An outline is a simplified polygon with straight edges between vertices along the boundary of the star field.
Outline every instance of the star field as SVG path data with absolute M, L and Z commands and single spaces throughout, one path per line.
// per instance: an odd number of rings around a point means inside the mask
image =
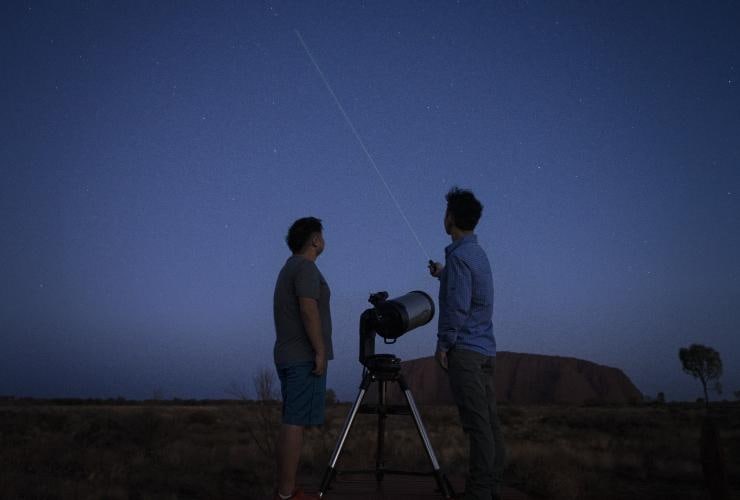
M 616 6 L 573 3 L 405 2 L 331 2 L 320 6 L 278 1 L 229 5 L 128 2 L 122 5 L 43 2 L 5 2 L 0 9 L 0 107 L 0 165 L 3 181 L 0 187 L 0 394 L 38 396 L 148 397 L 157 389 L 167 397 L 223 397 L 232 382 L 247 384 L 258 367 L 272 365 L 272 292 L 277 273 L 288 254 L 283 238 L 292 220 L 310 214 L 324 219 L 327 248 L 317 263 L 331 285 L 336 360 L 329 367 L 329 383 L 343 400 L 352 397 L 359 382 L 357 323 L 370 291 L 387 290 L 395 296 L 417 288 L 436 296 L 437 284 L 426 274 L 426 252 L 439 261 L 448 242 L 442 227 L 445 192 L 453 185 L 472 188 L 486 206 L 478 235 L 494 266 L 496 294 L 494 325 L 499 349 L 577 357 L 621 368 L 647 396 L 663 391 L 668 399 L 695 399 L 701 388 L 680 370 L 678 348 L 701 342 L 719 350 L 725 363 L 724 385 L 728 393 L 740 389 L 740 206 L 740 97 L 736 69 L 740 63 L 740 9 L 732 4 L 630 2 Z M 300 31 L 387 184 L 382 183 L 294 34 Z M 435 330 L 431 324 L 400 339 L 393 351 L 407 359 L 432 354 Z M 390 197 L 390 190 L 418 237 L 418 243 Z

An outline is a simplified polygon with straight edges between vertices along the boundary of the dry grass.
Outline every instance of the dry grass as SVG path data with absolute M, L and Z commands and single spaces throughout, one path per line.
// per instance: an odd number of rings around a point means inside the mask
M 268 498 L 271 491 L 274 469 L 270 450 L 279 424 L 279 405 L 244 403 L 236 405 L 190 406 L 11 406 L 0 406 L 0 498 Z M 536 497 L 557 499 L 662 498 L 706 498 L 698 448 L 701 411 L 688 406 L 615 407 L 504 407 L 499 408 L 509 452 L 506 482 Z M 467 444 L 453 407 L 422 408 L 423 417 L 438 458 L 449 475 L 464 475 L 467 468 Z M 391 468 L 429 470 L 428 462 L 410 416 L 390 416 L 386 444 L 386 465 Z M 347 404 L 328 408 L 325 428 L 306 433 L 301 475 L 320 480 L 348 411 Z M 377 417 L 359 414 L 339 463 L 339 469 L 373 468 Z M 717 412 L 732 490 L 740 493 L 740 406 L 728 406 Z
M 606 407 L 578 408 L 551 407 L 547 408 L 510 409 L 521 413 L 516 419 L 506 416 L 506 407 L 503 411 L 508 423 L 506 433 L 510 449 L 509 478 L 527 490 L 547 498 L 561 499 L 598 498 L 667 498 L 706 498 L 699 449 L 702 410 L 689 407 L 657 406 L 613 408 Z M 740 409 L 735 405 L 716 414 L 723 430 L 723 443 L 728 471 L 740 471 Z M 736 490 L 740 487 L 740 477 L 736 474 L 731 479 Z

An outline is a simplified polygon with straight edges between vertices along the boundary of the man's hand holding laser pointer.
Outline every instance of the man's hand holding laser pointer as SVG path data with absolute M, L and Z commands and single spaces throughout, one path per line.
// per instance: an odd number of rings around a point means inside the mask
M 440 262 L 437 262 L 430 260 L 428 262 L 428 268 L 431 276 L 438 278 L 439 278 L 441 274 L 444 267 Z
M 428 268 L 431 276 L 438 278 L 441 276 L 444 266 L 439 262 L 428 260 Z M 448 367 L 447 352 L 439 350 L 437 350 L 435 354 L 435 358 L 442 368 L 447 371 Z

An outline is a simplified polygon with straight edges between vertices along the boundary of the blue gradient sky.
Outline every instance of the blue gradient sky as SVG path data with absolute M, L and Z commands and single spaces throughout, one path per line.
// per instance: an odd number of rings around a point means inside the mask
M 628 2 L 609 7 L 570 2 L 423 2 L 149 2 L 4 2 L 0 8 L 0 167 L 3 181 L 0 190 L 0 395 L 149 397 L 157 389 L 167 397 L 222 397 L 232 382 L 249 388 L 255 370 L 272 366 L 272 292 L 277 272 L 289 254 L 283 238 L 293 219 L 310 214 L 324 219 L 327 250 L 317 262 L 331 285 L 336 359 L 330 366 L 329 384 L 344 400 L 354 396 L 359 379 L 357 322 L 369 292 L 385 289 L 395 296 L 417 288 L 436 296 L 436 281 L 427 275 L 425 250 L 440 261 L 448 240 L 442 229 L 445 192 L 453 185 L 472 188 L 486 206 L 477 232 L 493 263 L 496 289 L 495 328 L 499 349 L 577 357 L 620 368 L 649 396 L 663 390 L 669 400 L 699 397 L 700 385 L 679 370 L 678 348 L 702 342 L 722 352 L 726 395 L 740 388 L 740 9 L 735 3 Z M 297 39 L 299 29 L 417 233 L 425 252 L 417 245 Z M 436 329 L 430 325 L 403 336 L 392 351 L 408 359 L 433 353 Z

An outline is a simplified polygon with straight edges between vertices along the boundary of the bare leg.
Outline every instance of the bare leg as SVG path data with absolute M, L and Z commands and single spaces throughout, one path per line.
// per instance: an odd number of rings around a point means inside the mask
M 296 477 L 302 447 L 304 426 L 299 426 L 286 424 L 282 424 L 280 429 L 277 446 L 278 493 L 284 495 L 288 495 L 293 493 L 295 489 Z

